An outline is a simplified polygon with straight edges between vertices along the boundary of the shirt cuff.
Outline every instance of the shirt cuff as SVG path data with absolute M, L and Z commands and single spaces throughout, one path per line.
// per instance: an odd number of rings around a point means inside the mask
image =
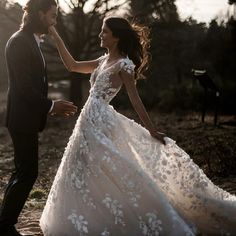
M 48 112 L 48 113 L 52 113 L 51 112 L 53 109 L 54 105 L 54 101 L 52 99 L 52 104 Z

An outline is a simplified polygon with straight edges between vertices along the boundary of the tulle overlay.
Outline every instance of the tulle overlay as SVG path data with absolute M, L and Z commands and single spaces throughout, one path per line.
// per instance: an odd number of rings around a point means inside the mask
M 198 231 L 208 235 L 236 235 L 236 197 L 215 186 L 182 149 L 177 146 L 173 140 L 166 138 L 167 146 L 163 145 L 153 138 L 145 128 L 115 111 L 109 103 L 119 90 L 121 86 L 115 87 L 112 80 L 121 69 L 133 74 L 134 66 L 129 58 L 122 59 L 107 69 L 101 68 L 107 56 L 102 56 L 98 67 L 91 76 L 91 84 L 90 95 L 78 119 L 67 146 L 53 184 L 44 210 L 40 220 L 40 224 L 45 236 L 120 236 L 124 235 L 129 236 L 186 235 L 195 235 Z

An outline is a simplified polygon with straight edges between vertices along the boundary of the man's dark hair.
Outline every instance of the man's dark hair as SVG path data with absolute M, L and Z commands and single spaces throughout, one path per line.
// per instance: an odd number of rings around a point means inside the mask
M 42 23 L 39 18 L 39 11 L 41 11 L 44 13 L 46 13 L 49 9 L 50 11 L 51 6 L 57 6 L 57 4 L 55 0 L 28 0 L 28 1 L 23 9 L 24 10 L 24 14 L 22 19 L 22 23 L 20 27 L 20 29 L 21 29 L 32 32 L 36 32 L 42 28 Z

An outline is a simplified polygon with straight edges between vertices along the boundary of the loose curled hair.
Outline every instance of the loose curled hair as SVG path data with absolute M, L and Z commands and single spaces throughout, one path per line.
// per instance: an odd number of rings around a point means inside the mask
M 39 18 L 39 11 L 41 11 L 44 13 L 46 13 L 51 7 L 52 6 L 57 6 L 57 4 L 55 0 L 28 0 L 28 1 L 24 7 L 23 6 L 24 13 L 21 24 L 20 29 L 26 30 L 32 32 L 34 32 L 38 30 L 41 30 L 42 26 L 42 23 Z
M 142 73 L 147 70 L 149 62 L 150 57 L 148 51 L 150 45 L 150 41 L 149 37 L 150 31 L 148 27 L 135 24 L 130 24 L 125 18 L 117 17 L 109 17 L 104 19 L 104 22 L 108 28 L 112 31 L 113 36 L 119 39 L 117 47 L 120 52 L 122 56 L 128 56 L 132 60 L 135 65 L 135 79 L 145 78 Z

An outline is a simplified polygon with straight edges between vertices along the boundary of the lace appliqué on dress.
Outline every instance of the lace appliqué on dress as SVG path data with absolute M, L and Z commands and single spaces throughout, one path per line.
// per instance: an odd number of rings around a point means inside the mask
M 150 213 L 146 213 L 145 218 L 147 219 L 143 219 L 140 215 L 139 220 L 139 224 L 141 229 L 144 236 L 157 236 L 161 235 L 162 229 L 163 231 L 162 225 L 162 221 L 156 216 L 158 215 L 152 212 L 148 212 Z
M 71 222 L 74 226 L 76 230 L 79 234 L 79 236 L 83 236 L 88 235 L 89 231 L 88 230 L 88 222 L 85 220 L 84 216 L 80 215 L 78 217 L 76 213 L 72 213 L 72 214 L 68 216 L 68 220 L 71 221 Z
M 134 74 L 135 65 L 133 63 L 129 58 L 125 58 L 127 59 L 122 60 L 120 64 L 120 69 L 124 69 L 123 70 L 130 74 Z
M 104 203 L 105 205 L 110 211 L 110 213 L 114 216 L 115 220 L 115 224 L 119 224 L 123 226 L 125 226 L 125 222 L 123 220 L 124 216 L 122 208 L 122 205 L 120 204 L 119 203 L 116 199 L 113 200 L 111 196 L 108 194 L 106 194 L 104 199 L 102 201 L 103 205 Z

